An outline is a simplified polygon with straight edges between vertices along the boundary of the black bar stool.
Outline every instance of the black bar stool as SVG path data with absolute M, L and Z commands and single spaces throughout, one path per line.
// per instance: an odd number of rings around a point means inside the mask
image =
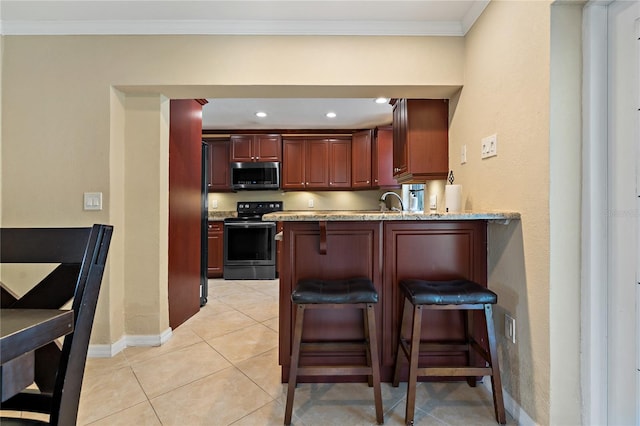
M 380 380 L 378 347 L 375 323 L 374 305 L 378 302 L 378 295 L 372 282 L 367 277 L 341 280 L 323 280 L 317 279 L 299 280 L 291 296 L 293 303 L 297 305 L 296 316 L 293 338 L 291 360 L 284 424 L 288 426 L 291 422 L 295 390 L 298 376 L 327 376 L 364 375 L 368 376 L 369 386 L 373 386 L 376 414 L 376 420 L 379 425 L 383 423 L 383 413 Z M 302 342 L 304 312 L 308 309 L 363 309 L 364 325 L 364 342 L 330 342 L 308 343 Z M 300 352 L 305 350 L 322 351 L 346 350 L 364 349 L 366 353 L 367 365 L 363 366 L 356 365 L 336 366 L 299 366 Z
M 475 386 L 475 378 L 479 376 L 491 376 L 494 410 L 497 422 L 501 424 L 506 423 L 494 327 L 492 316 L 492 305 L 497 303 L 497 295 L 481 285 L 470 280 L 431 281 L 408 279 L 400 281 L 400 288 L 403 294 L 402 308 L 403 316 L 399 329 L 399 341 L 396 356 L 393 386 L 399 386 L 402 354 L 409 360 L 409 369 L 405 421 L 406 425 L 413 425 L 417 380 L 417 376 L 458 376 L 467 377 L 467 381 L 471 386 Z M 465 315 L 465 342 L 461 344 L 453 344 L 446 342 L 426 343 L 421 341 L 422 309 L 439 310 L 463 310 Z M 470 366 L 435 367 L 419 367 L 419 358 L 421 354 L 441 351 L 466 351 Z M 473 310 L 484 311 L 489 349 L 488 353 L 473 337 L 473 316 L 469 313 Z M 471 364 L 473 351 L 481 355 L 487 363 L 487 367 L 476 367 Z M 404 323 L 411 324 L 411 336 L 409 341 L 403 337 L 403 327 Z

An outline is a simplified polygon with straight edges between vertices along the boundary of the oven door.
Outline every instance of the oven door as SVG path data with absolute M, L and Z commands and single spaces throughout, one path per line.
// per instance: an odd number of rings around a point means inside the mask
M 276 248 L 275 237 L 275 232 L 276 226 L 275 222 L 251 221 L 235 221 L 233 222 L 225 222 L 224 227 L 224 267 L 233 266 L 244 266 L 275 265 Z

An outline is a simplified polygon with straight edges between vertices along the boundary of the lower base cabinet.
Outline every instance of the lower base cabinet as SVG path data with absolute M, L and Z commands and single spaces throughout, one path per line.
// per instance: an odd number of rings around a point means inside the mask
M 208 278 L 221 278 L 223 275 L 223 221 L 212 221 L 208 223 L 208 263 L 207 274 Z
M 285 222 L 283 233 L 282 262 L 280 274 L 280 320 L 279 349 L 283 383 L 288 381 L 292 336 L 295 317 L 290 295 L 298 280 L 304 278 L 332 279 L 350 277 L 366 277 L 372 280 L 381 298 L 375 309 L 378 334 L 382 381 L 392 381 L 395 355 L 398 339 L 398 328 L 401 317 L 401 294 L 398 283 L 401 279 L 412 278 L 432 280 L 446 280 L 460 278 L 471 279 L 483 285 L 487 284 L 487 222 L 483 220 L 467 221 L 374 221 L 326 222 L 326 226 L 322 231 L 318 222 Z M 363 323 L 360 312 L 337 310 L 328 314 L 317 310 L 305 314 L 304 335 L 315 342 L 329 339 L 348 340 L 362 338 Z M 425 315 L 428 325 L 423 327 L 423 338 L 437 340 L 444 338 L 456 341 L 461 338 L 464 325 L 460 312 L 434 311 Z M 362 362 L 364 354 L 337 351 L 329 355 L 310 352 L 301 357 L 302 365 L 324 365 Z M 427 365 L 464 365 L 466 359 L 463 353 L 453 352 L 422 359 Z M 337 381 L 336 377 L 310 377 L 300 379 L 306 381 Z M 474 325 L 476 336 L 482 336 L 483 322 L 479 316 Z M 479 344 L 486 346 L 485 339 L 478 337 Z

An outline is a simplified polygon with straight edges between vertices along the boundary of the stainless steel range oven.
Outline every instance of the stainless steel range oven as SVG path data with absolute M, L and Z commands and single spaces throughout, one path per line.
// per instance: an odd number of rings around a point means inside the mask
M 224 220 L 223 279 L 276 279 L 276 222 L 262 221 L 262 214 L 283 210 L 282 202 L 238 202 L 237 207 L 237 218 L 229 218 Z

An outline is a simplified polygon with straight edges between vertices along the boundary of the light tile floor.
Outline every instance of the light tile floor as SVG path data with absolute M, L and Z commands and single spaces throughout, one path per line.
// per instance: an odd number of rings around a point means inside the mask
M 237 281 L 209 280 L 209 301 L 200 312 L 175 330 L 171 339 L 161 347 L 131 347 L 110 359 L 88 358 L 78 417 L 78 425 L 156 425 L 179 426 L 202 425 L 282 425 L 287 385 L 280 383 L 280 368 L 278 364 L 278 281 Z M 300 384 L 296 391 L 293 424 L 298 425 L 374 425 L 375 421 L 372 390 L 363 383 L 343 384 Z M 495 425 L 491 396 L 482 388 L 470 388 L 464 383 L 420 383 L 418 387 L 415 418 L 415 425 Z M 385 382 L 382 386 L 385 425 L 403 425 L 404 417 L 406 384 L 402 382 L 398 389 Z M 513 418 L 508 416 L 509 423 L 514 424 Z

